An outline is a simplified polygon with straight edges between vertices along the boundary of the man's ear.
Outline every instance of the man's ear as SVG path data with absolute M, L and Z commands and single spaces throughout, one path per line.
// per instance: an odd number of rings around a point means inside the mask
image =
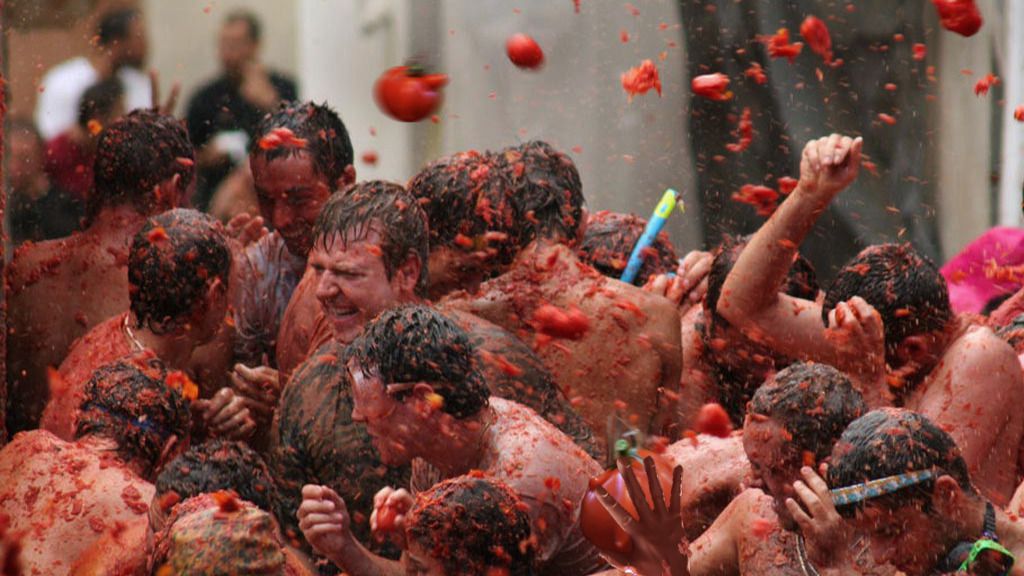
M 421 260 L 418 254 L 414 253 L 410 253 L 402 264 L 395 269 L 392 275 L 391 283 L 397 293 L 410 297 L 416 294 L 419 281 L 422 269 L 425 264 Z
M 959 518 L 965 513 L 965 496 L 963 491 L 958 482 L 948 474 L 944 474 L 935 480 L 932 496 L 932 502 L 934 507 L 940 516 L 948 518 Z
M 160 471 L 180 453 L 187 449 L 187 443 L 179 443 L 179 439 L 176 434 L 172 434 L 165 442 L 162 448 L 160 456 L 154 468 L 154 475 Z
M 929 347 L 926 335 L 912 335 L 904 338 L 897 346 L 895 352 L 895 356 L 899 361 L 901 365 L 913 364 L 922 364 L 926 362 L 929 351 Z
M 336 182 L 336 190 L 343 190 L 356 182 L 356 172 L 353 164 L 348 164 Z
M 181 174 L 177 173 L 169 178 L 161 182 L 154 187 L 154 195 L 156 202 L 158 213 L 171 209 L 179 207 L 188 207 L 188 190 L 183 188 Z

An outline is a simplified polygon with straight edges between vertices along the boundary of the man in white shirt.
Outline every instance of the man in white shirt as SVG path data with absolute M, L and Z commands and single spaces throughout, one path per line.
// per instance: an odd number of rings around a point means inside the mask
M 49 70 L 43 78 L 35 112 L 35 120 L 40 133 L 45 140 L 50 140 L 71 126 L 76 122 L 80 98 L 86 89 L 101 79 L 116 75 L 124 87 L 126 110 L 152 106 L 152 92 L 150 80 L 143 70 L 148 50 L 147 36 L 142 16 L 137 10 L 125 9 L 107 13 L 102 17 L 97 30 L 98 41 L 92 54 L 73 58 L 64 62 Z

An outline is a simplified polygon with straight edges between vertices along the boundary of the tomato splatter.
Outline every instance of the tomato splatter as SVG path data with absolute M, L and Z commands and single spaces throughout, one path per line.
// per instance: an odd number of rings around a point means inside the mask
M 1015 108 L 1014 113 L 1014 119 L 1019 122 L 1024 122 L 1024 105 L 1020 105 Z
M 621 76 L 621 82 L 622 86 L 629 96 L 629 101 L 637 94 L 644 94 L 654 87 L 660 98 L 661 94 L 661 84 L 658 71 L 653 61 L 646 59 L 639 66 L 632 68 Z
M 379 159 L 378 154 L 375 150 L 367 150 L 362 153 L 361 157 L 362 163 L 372 166 L 376 165 Z
M 826 63 L 830 63 L 833 57 L 832 48 L 832 43 L 829 31 L 825 23 L 814 15 L 808 15 L 801 25 L 800 30 L 801 35 L 805 40 L 812 51 L 816 53 L 822 57 Z
M 921 43 L 915 43 L 912 48 L 913 52 L 913 56 L 912 56 L 915 61 L 925 61 L 927 54 L 927 48 L 925 44 Z
M 986 76 L 977 81 L 974 87 L 974 91 L 975 95 L 987 95 L 991 87 L 999 84 L 1000 80 L 997 76 L 989 72 Z
M 729 437 L 732 432 L 732 425 L 728 415 L 722 406 L 716 403 L 711 403 L 703 405 L 697 417 L 696 426 L 698 432 L 723 438 Z
M 744 76 L 752 80 L 759 85 L 763 85 L 767 83 L 767 77 L 762 67 L 759 63 L 755 62 L 744 72 Z
M 724 73 L 715 73 L 697 76 L 692 80 L 691 85 L 692 91 L 698 96 L 715 101 L 727 101 L 733 97 L 733 93 L 727 90 L 730 80 Z
M 736 133 L 738 133 L 739 139 L 737 143 L 730 143 L 725 146 L 731 152 L 738 153 L 747 149 L 753 141 L 754 131 L 751 116 L 751 112 L 749 107 L 745 107 L 740 117 Z
M 755 518 L 751 524 L 751 530 L 753 535 L 758 538 L 763 540 L 768 538 L 775 529 L 776 525 L 768 519 L 762 518 Z
M 742 186 L 740 190 L 732 195 L 732 200 L 755 207 L 757 215 L 768 217 L 775 211 L 777 202 L 779 195 L 777 191 L 766 186 L 747 184 Z
M 273 129 L 259 140 L 258 144 L 261 150 L 270 150 L 282 147 L 288 147 L 302 149 L 306 147 L 307 143 L 306 139 L 298 138 L 291 129 L 284 127 L 279 127 Z
M 625 44 L 629 42 L 630 38 L 628 31 L 624 30 L 620 30 L 620 41 Z
M 886 124 L 890 125 L 894 125 L 897 123 L 897 119 L 893 116 L 889 114 L 885 113 L 879 113 L 877 116 L 878 119 Z
M 590 327 L 590 320 L 579 308 L 572 307 L 566 311 L 549 304 L 539 306 L 534 313 L 532 323 L 536 330 L 541 333 L 552 337 L 573 340 L 577 340 L 583 337 Z
M 982 18 L 974 0 L 931 0 L 937 11 L 942 25 L 945 29 L 969 38 L 979 31 L 983 23 Z
M 102 123 L 95 119 L 90 119 L 87 124 L 87 129 L 90 135 L 95 136 L 102 132 L 103 128 Z
M 178 157 L 174 160 L 180 165 L 189 168 L 194 166 L 194 161 L 191 159 L 183 157 Z
M 788 195 L 795 189 L 798 184 L 798 180 L 791 177 L 785 176 L 777 179 L 778 190 L 781 195 Z
M 150 243 L 154 243 L 158 242 L 167 241 L 169 237 L 165 229 L 161 226 L 156 226 L 146 235 L 147 239 Z
M 191 401 L 196 400 L 199 395 L 199 388 L 184 371 L 172 371 L 167 375 L 166 384 L 171 388 L 179 391 L 183 397 Z
M 759 39 L 766 47 L 771 58 L 787 58 L 791 63 L 802 52 L 803 43 L 790 43 L 790 31 L 785 28 L 781 28 L 773 36 L 761 36 Z

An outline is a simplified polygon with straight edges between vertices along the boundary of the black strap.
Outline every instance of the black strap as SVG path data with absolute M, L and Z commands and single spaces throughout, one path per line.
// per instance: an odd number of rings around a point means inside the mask
M 994 508 L 991 502 L 986 502 L 986 509 L 984 519 L 982 537 L 998 542 L 998 537 L 996 533 L 996 517 Z

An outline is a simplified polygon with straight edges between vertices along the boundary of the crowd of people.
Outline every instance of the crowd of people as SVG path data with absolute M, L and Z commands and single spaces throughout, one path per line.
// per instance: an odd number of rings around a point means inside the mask
M 644 262 L 635 284 L 619 281 L 647 223 L 634 215 L 587 211 L 583 185 L 571 157 L 542 140 L 452 154 L 429 163 L 405 183 L 358 179 L 346 124 L 330 105 L 295 100 L 295 84 L 258 64 L 259 23 L 245 12 L 229 15 L 220 34 L 224 74 L 198 92 L 184 122 L 168 114 L 151 86 L 144 104 L 129 103 L 142 84 L 128 71 L 145 54 L 137 11 L 105 17 L 98 38 L 106 58 L 83 58 L 51 73 L 81 76 L 78 119 L 39 110 L 38 132 L 29 122 L 12 126 L 10 180 L 28 207 L 13 203 L 12 226 L 37 240 L 20 246 L 6 270 L 8 341 L 7 443 L 0 451 L 0 570 L 4 575 L 335 574 L 528 575 L 1017 574 L 1016 554 L 1024 554 L 1024 415 L 1013 407 L 1024 401 L 1024 290 L 985 315 L 954 310 L 944 273 L 909 244 L 871 245 L 846 264 L 825 288 L 799 250 L 819 215 L 858 178 L 863 140 L 835 133 L 805 143 L 796 187 L 756 233 L 681 255 L 663 233 L 639 253 Z M 66 202 L 80 212 L 50 240 L 39 235 Z M 61 192 L 51 192 L 37 169 L 62 157 L 86 168 L 50 170 Z M 259 212 L 215 207 L 243 205 L 248 194 Z

